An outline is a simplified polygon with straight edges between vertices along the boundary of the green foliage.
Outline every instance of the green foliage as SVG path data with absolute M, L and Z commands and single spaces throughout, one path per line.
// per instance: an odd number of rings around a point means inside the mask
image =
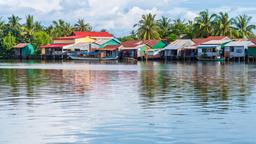
M 10 33 L 8 33 L 8 35 L 4 37 L 3 36 L 2 42 L 2 46 L 5 51 L 10 51 L 10 49 L 12 49 L 16 44 L 16 38 Z
M 160 37 L 159 33 L 160 29 L 155 19 L 156 15 L 153 15 L 150 13 L 146 15 L 142 15 L 142 19 L 136 24 L 133 26 L 138 28 L 137 29 L 136 33 L 139 38 L 145 40 L 156 39 L 160 39 Z
M 157 20 L 157 24 L 159 28 L 159 33 L 161 38 L 167 38 L 170 33 L 172 28 L 171 21 L 170 19 L 166 17 L 162 17 L 161 19 Z
M 87 23 L 83 20 L 85 19 L 78 19 L 77 23 L 74 25 L 76 31 L 91 31 L 92 29 L 92 28 L 89 23 Z
M 251 24 L 250 23 L 252 19 L 252 17 L 245 15 L 240 15 L 236 17 L 234 21 L 234 25 L 237 32 L 237 36 L 240 38 L 247 38 L 254 37 L 253 29 L 254 31 L 256 28 L 256 26 Z
M 173 34 L 170 34 L 168 37 L 168 41 L 172 42 L 176 40 L 177 39 L 177 35 Z
M 40 51 L 40 46 L 47 44 L 51 42 L 51 38 L 46 32 L 42 31 L 40 32 L 34 32 L 32 36 L 32 44 L 34 47 L 36 51 L 36 53 L 39 53 Z

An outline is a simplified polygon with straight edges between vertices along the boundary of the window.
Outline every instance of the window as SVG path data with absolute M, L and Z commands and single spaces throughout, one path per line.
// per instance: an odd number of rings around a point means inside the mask
M 234 52 L 234 47 L 232 47 L 234 46 L 230 47 L 230 52 Z
M 236 49 L 236 53 L 243 53 L 243 50 L 241 49 Z

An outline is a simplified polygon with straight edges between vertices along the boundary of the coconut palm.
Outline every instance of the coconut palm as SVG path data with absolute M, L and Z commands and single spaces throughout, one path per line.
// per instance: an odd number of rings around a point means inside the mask
M 220 12 L 219 15 L 216 16 L 215 24 L 214 29 L 215 27 L 214 31 L 215 35 L 222 36 L 226 36 L 233 37 L 234 35 L 234 28 L 232 26 L 234 20 L 233 18 L 229 18 L 229 17 L 228 13 L 226 13 Z
M 23 35 L 25 36 L 25 40 L 26 38 L 30 43 L 32 35 L 34 31 L 34 17 L 32 15 L 28 15 L 27 17 L 26 15 L 26 23 L 25 23 L 23 28 L 22 26 L 23 31 L 24 31 Z
M 39 31 L 44 31 L 45 29 L 45 28 L 40 22 L 36 21 L 34 24 L 34 30 L 38 32 Z
M 148 40 L 153 39 L 159 39 L 160 37 L 159 32 L 159 28 L 156 21 L 155 20 L 156 15 L 153 15 L 150 13 L 146 15 L 142 15 L 142 19 L 136 24 L 133 26 L 138 28 L 137 29 L 136 33 L 140 39 Z
M 75 30 L 78 31 L 91 31 L 92 30 L 92 26 L 91 28 L 90 24 L 85 22 L 84 19 L 78 19 L 77 23 L 73 26 L 75 26 Z
M 71 25 L 71 24 L 68 23 L 63 20 L 59 19 L 58 21 L 53 21 L 54 33 L 55 33 L 54 37 L 58 37 L 67 36 L 71 35 L 74 29 L 73 28 Z
M 20 22 L 21 18 L 20 17 L 13 15 L 10 17 L 8 17 L 8 25 L 11 27 L 15 28 L 20 26 L 19 20 Z
M 239 15 L 241 16 L 237 16 L 235 19 L 234 24 L 235 28 L 237 31 L 239 38 L 249 38 L 253 36 L 254 34 L 253 35 L 253 30 L 255 30 L 256 28 L 256 26 L 252 24 L 250 24 L 250 23 L 252 19 L 252 17 L 251 16 L 243 15 Z
M 174 20 L 172 25 L 171 32 L 173 34 L 174 34 L 179 38 L 180 38 L 184 37 L 187 33 L 187 27 L 188 29 L 187 24 L 185 21 L 186 20 L 179 19 L 175 19 L 177 20 Z
M 157 23 L 160 29 L 159 33 L 161 38 L 164 38 L 168 37 L 169 33 L 170 35 L 171 27 L 171 20 L 170 19 L 166 17 L 163 17 L 157 21 Z
M 197 37 L 205 37 L 209 36 L 213 34 L 213 26 L 214 20 L 216 16 L 216 14 L 209 14 L 209 11 L 207 10 L 200 12 L 198 17 L 195 18 L 195 29 L 197 32 Z

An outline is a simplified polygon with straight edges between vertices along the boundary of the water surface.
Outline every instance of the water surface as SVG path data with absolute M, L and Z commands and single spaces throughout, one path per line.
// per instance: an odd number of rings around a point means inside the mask
M 57 144 L 62 143 L 109 144 L 167 144 L 171 143 L 184 144 L 196 144 L 200 143 L 215 144 L 252 144 L 256 143 L 255 137 L 256 133 L 256 89 L 255 85 L 256 79 L 256 65 L 252 65 L 235 63 L 231 64 L 211 63 L 160 63 L 156 62 L 131 64 L 119 63 L 96 63 L 74 62 L 36 63 L 19 63 L 1 62 L 0 67 L 0 143 L 16 144 L 41 143 Z

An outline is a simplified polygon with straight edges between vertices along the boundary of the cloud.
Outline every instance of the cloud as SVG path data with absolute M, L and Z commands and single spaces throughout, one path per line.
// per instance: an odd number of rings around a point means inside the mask
M 207 5 L 199 5 L 197 4 L 205 1 L 200 0 L 196 1 L 188 0 L 157 0 L 159 1 L 151 0 L 110 0 L 106 1 L 100 0 L 84 0 L 80 1 L 74 0 L 4 0 L 0 2 L 0 15 L 4 17 L 5 19 L 12 14 L 14 14 L 24 18 L 26 15 L 30 14 L 34 15 L 36 19 L 40 21 L 44 24 L 48 25 L 54 20 L 63 19 L 74 24 L 78 18 L 84 18 L 88 22 L 92 24 L 95 30 L 99 30 L 104 28 L 110 31 L 119 36 L 127 34 L 133 29 L 133 25 L 139 20 L 142 14 L 151 13 L 157 14 L 158 18 L 163 15 L 168 17 L 175 18 L 182 18 L 191 20 L 196 16 L 198 12 L 207 8 L 208 9 L 213 12 L 218 11 L 226 11 L 232 14 L 248 13 L 249 14 L 255 15 L 256 11 L 255 7 L 242 6 L 238 7 L 239 2 L 236 2 L 235 5 L 228 5 L 225 0 L 225 6 L 218 2 L 211 1 L 211 4 Z M 246 3 L 247 0 L 242 1 L 239 3 Z

